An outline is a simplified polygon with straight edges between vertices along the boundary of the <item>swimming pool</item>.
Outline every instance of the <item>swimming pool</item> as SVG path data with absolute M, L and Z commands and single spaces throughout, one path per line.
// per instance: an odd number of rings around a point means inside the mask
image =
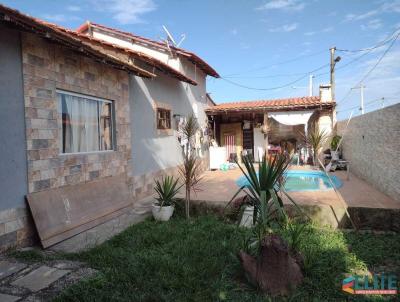
M 285 190 L 289 192 L 294 191 L 320 191 L 329 190 L 333 189 L 331 184 L 328 178 L 324 172 L 320 171 L 294 170 L 290 170 L 285 173 L 286 179 L 284 186 Z M 236 184 L 240 187 L 244 186 L 249 184 L 245 176 L 241 176 L 236 180 Z M 338 177 L 330 175 L 335 188 L 340 188 L 342 185 L 342 181 Z

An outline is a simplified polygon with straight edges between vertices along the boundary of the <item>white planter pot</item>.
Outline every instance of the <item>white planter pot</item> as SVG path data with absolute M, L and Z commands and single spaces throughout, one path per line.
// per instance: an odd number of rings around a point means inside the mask
M 253 225 L 253 221 L 254 207 L 252 206 L 247 206 L 244 211 L 242 217 L 241 221 L 240 222 L 240 226 L 247 227 L 252 227 Z
M 165 206 L 161 207 L 154 204 L 152 206 L 152 213 L 155 220 L 160 221 L 168 221 L 173 214 L 174 210 L 174 206 Z

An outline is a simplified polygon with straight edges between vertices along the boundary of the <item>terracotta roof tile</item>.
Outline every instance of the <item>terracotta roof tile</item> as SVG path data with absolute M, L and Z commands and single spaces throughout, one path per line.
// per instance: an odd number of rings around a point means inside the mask
M 116 68 L 131 72 L 139 76 L 144 77 L 151 78 L 156 75 L 139 67 L 134 64 L 124 61 L 117 57 L 101 52 L 92 45 L 84 42 L 75 32 L 66 29 L 62 27 L 24 14 L 16 10 L 12 9 L 0 4 L 0 20 L 12 24 L 20 29 L 24 31 L 32 32 L 43 37 L 43 38 L 48 39 L 80 52 L 83 54 L 91 57 L 98 61 L 108 64 Z
M 76 31 L 81 33 L 86 31 L 91 26 L 106 30 L 127 36 L 137 41 L 147 43 L 165 49 L 169 49 L 164 43 L 147 38 L 132 34 L 133 33 L 123 31 L 109 27 L 99 24 L 88 21 L 79 27 Z M 193 63 L 198 65 L 200 69 L 201 69 L 207 74 L 216 78 L 220 77 L 218 73 L 206 62 L 194 53 L 181 48 L 170 46 L 170 48 L 174 50 L 179 54 L 184 56 Z
M 128 70 L 139 76 L 149 78 L 156 77 L 155 74 L 137 66 L 129 61 L 129 56 L 136 58 L 155 68 L 180 80 L 197 86 L 197 82 L 191 79 L 167 64 L 144 53 L 126 48 L 98 39 L 89 36 L 40 19 L 31 17 L 27 15 L 23 14 L 18 11 L 4 6 L 0 4 L 0 15 L 5 21 L 14 23 L 24 29 L 38 34 L 46 38 L 50 38 L 75 49 L 87 51 L 98 60 L 103 61 L 109 61 L 120 69 Z M 122 59 L 106 49 L 122 53 L 126 55 L 126 59 Z
M 224 103 L 211 107 L 206 109 L 207 112 L 215 112 L 238 111 L 260 110 L 264 110 L 297 109 L 303 109 L 317 107 L 331 107 L 335 105 L 335 102 L 321 102 L 320 97 L 316 96 L 311 97 L 299 97 L 282 99 L 264 100 L 247 101 L 243 101 Z

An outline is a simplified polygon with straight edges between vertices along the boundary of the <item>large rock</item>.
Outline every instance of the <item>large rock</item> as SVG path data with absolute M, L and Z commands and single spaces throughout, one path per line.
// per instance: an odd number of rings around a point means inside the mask
M 239 256 L 241 260 L 243 268 L 250 282 L 259 287 L 264 292 L 272 296 L 283 295 L 287 295 L 297 287 L 303 280 L 303 275 L 299 264 L 291 254 L 287 245 L 282 238 L 277 235 L 268 235 L 262 240 L 260 253 L 257 259 L 240 250 Z

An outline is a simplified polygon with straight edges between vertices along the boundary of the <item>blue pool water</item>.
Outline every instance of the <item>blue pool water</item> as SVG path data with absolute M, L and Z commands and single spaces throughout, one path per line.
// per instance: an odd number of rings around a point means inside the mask
M 289 192 L 292 191 L 312 191 L 327 190 L 332 189 L 332 186 L 324 172 L 320 171 L 291 170 L 290 170 L 285 173 L 286 181 L 284 185 L 285 190 Z M 249 184 L 245 176 L 242 176 L 237 179 L 236 184 L 240 187 L 244 186 Z M 343 185 L 341 181 L 338 177 L 330 175 L 335 188 L 339 188 Z

